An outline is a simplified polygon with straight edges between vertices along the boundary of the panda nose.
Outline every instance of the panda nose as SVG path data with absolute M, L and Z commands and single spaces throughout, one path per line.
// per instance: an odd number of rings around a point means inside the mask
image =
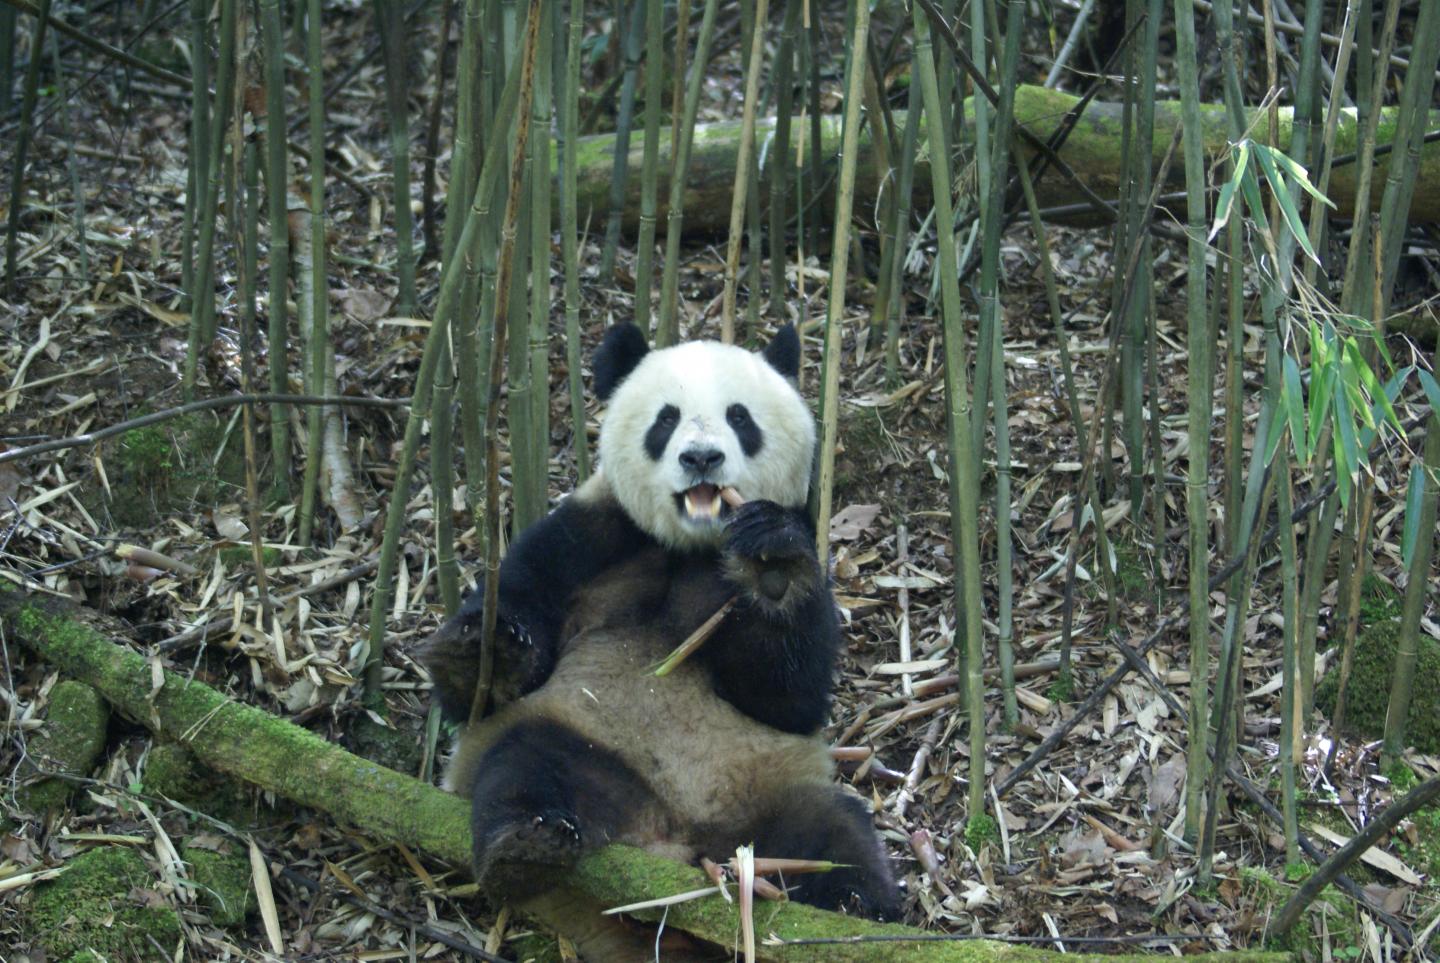
M 679 461 L 684 468 L 692 472 L 702 475 L 706 474 L 717 468 L 723 463 L 725 456 L 722 451 L 712 448 L 705 449 L 688 449 L 681 452 L 679 456 Z

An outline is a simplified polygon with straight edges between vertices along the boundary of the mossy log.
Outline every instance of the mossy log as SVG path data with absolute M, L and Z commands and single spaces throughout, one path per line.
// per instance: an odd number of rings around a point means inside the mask
M 57 668 L 99 690 L 115 709 L 147 726 L 160 738 L 179 741 L 208 766 L 326 813 L 373 838 L 401 843 L 456 866 L 468 866 L 471 847 L 468 804 L 464 800 L 357 756 L 304 729 L 167 671 L 158 690 L 147 658 L 130 648 L 111 641 L 95 614 L 52 596 L 30 595 L 0 579 L 0 619 L 9 634 Z M 901 925 L 883 925 L 799 905 L 762 903 L 756 908 L 760 958 L 770 960 L 904 960 L 910 963 L 1004 959 L 1021 961 L 1059 958 L 1060 954 L 1042 949 L 983 941 L 935 942 L 936 935 Z M 708 886 L 700 870 L 614 845 L 584 858 L 571 878 L 571 890 L 530 907 L 542 921 L 572 935 L 598 908 L 654 899 Z M 732 946 L 738 932 L 738 909 L 717 898 L 701 898 L 669 907 L 665 924 L 722 947 Z M 1276 961 L 1290 959 L 1286 954 L 1241 952 L 1193 956 L 1191 960 Z M 881 938 L 884 942 L 764 946 L 769 935 L 784 940 Z M 1124 960 L 1128 957 L 1066 954 L 1066 960 Z M 658 910 L 639 916 L 658 920 Z
M 713 235 L 727 230 L 740 133 L 739 120 L 697 125 L 686 187 L 683 230 L 690 234 Z M 1115 199 L 1120 178 L 1121 104 L 1097 101 L 1089 103 L 1059 154 L 1101 198 Z M 607 134 L 582 138 L 577 148 L 578 216 L 599 224 L 607 214 L 615 136 Z M 1015 97 L 1015 121 L 1043 142 L 1049 139 L 1079 98 L 1037 86 L 1020 86 Z M 1440 142 L 1426 144 L 1410 214 L 1411 221 L 1440 221 Z M 868 123 L 861 133 L 856 184 L 855 211 L 872 211 L 881 179 Z M 1052 168 L 1035 184 L 1041 207 L 1054 208 L 1085 203 L 1078 188 Z M 1352 213 L 1357 169 L 1352 163 L 1333 167 L 1328 192 L 1342 218 Z M 1179 114 L 1179 102 L 1157 101 L 1152 153 L 1157 169 L 1169 145 Z M 626 229 L 633 232 L 638 224 L 642 144 L 632 138 L 625 218 Z M 1225 148 L 1227 127 L 1223 105 L 1202 105 L 1207 155 L 1213 157 Z M 823 116 L 821 152 L 829 177 L 837 173 L 841 128 L 839 116 Z M 670 136 L 661 132 L 658 229 L 666 231 Z M 1353 109 L 1341 114 L 1332 157 L 1354 152 L 1358 132 Z M 765 166 L 779 161 L 773 148 L 775 118 L 757 119 L 756 143 Z M 913 210 L 925 210 L 930 204 L 928 175 L 918 169 L 914 178 Z M 1395 132 L 1395 109 L 1387 108 L 1382 115 L 1376 143 L 1389 144 Z M 1279 145 L 1288 149 L 1291 131 L 1291 108 L 1280 107 Z M 1089 209 L 1055 217 L 1073 223 L 1093 223 L 1098 215 Z M 792 147 L 785 169 L 794 172 L 800 121 L 792 121 Z M 1170 178 L 1170 190 L 1183 192 L 1183 169 L 1175 163 Z M 833 197 L 820 200 L 810 216 L 831 217 Z M 1375 183 L 1384 183 L 1389 155 L 1378 159 Z M 756 184 L 764 204 L 768 202 L 769 177 L 762 176 Z M 1440 112 L 1433 112 L 1427 129 L 1440 128 Z M 1183 201 L 1170 207 L 1178 219 L 1184 219 Z M 895 112 L 896 124 L 903 129 L 905 112 Z M 1383 192 L 1376 189 L 1372 196 L 1377 209 Z

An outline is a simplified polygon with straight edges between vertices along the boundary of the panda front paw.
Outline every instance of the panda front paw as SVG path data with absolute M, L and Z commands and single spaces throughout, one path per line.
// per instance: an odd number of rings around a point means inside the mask
M 819 583 L 821 575 L 815 554 L 814 539 L 798 514 L 768 500 L 754 500 L 744 504 L 731 516 L 727 526 L 725 550 L 727 576 L 756 600 L 784 607 L 796 602 L 810 594 Z

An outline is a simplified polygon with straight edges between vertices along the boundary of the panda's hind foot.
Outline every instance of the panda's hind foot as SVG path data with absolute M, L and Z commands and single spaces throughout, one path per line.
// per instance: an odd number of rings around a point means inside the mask
M 558 876 L 573 866 L 583 852 L 584 838 L 578 818 L 573 813 L 553 809 L 506 823 L 492 830 L 485 842 L 477 841 L 475 859 L 476 879 L 483 891 L 501 898 L 510 899 L 532 895 L 550 887 Z

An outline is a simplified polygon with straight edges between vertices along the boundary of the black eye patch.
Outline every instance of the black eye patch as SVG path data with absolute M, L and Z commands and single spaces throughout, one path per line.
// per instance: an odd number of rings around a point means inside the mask
M 644 438 L 644 447 L 651 460 L 656 461 L 660 460 L 680 420 L 680 410 L 672 404 L 666 404 L 660 410 Z
M 763 433 L 758 425 L 753 421 L 746 406 L 737 403 L 729 406 L 726 413 L 727 422 L 734 431 L 744 453 L 748 457 L 754 457 L 760 450 L 763 444 Z

